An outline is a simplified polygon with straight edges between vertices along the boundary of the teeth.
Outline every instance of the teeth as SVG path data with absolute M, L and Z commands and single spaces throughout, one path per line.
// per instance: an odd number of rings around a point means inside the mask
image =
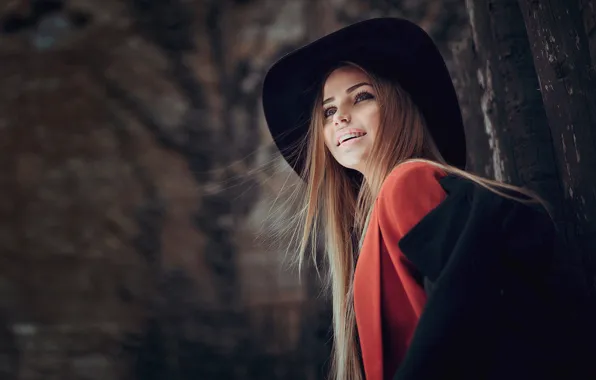
M 365 135 L 365 133 L 350 133 L 340 137 L 339 141 L 339 145 L 348 139 L 356 137 L 360 137 Z

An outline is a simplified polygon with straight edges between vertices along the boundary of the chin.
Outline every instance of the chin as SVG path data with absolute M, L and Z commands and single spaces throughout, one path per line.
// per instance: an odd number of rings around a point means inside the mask
M 341 163 L 342 166 L 346 168 L 358 171 L 361 171 L 358 169 L 361 169 L 365 160 L 363 159 L 361 160 L 345 160 L 342 162 Z

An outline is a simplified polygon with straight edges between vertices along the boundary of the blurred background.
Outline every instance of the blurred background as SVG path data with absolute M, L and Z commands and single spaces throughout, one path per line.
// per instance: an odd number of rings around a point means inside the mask
M 260 99 L 261 83 L 268 66 L 287 52 L 347 24 L 374 17 L 393 16 L 410 18 L 429 32 L 444 55 L 458 90 L 470 145 L 469 171 L 536 189 L 554 205 L 564 243 L 560 258 L 591 293 L 596 286 L 593 253 L 596 248 L 596 136 L 595 60 L 596 21 L 594 1 L 428 0 L 0 0 L 0 319 L 0 379 L 25 380 L 324 379 L 331 345 L 329 301 L 313 268 L 306 268 L 301 281 L 286 263 L 284 242 L 274 238 L 288 216 L 272 203 L 283 204 L 282 188 L 297 180 L 278 155 L 264 123 Z

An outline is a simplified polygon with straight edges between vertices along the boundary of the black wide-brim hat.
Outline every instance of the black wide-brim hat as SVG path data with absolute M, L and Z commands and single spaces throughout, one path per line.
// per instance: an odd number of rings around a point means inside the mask
M 288 163 L 299 175 L 303 171 L 306 154 L 304 150 L 298 152 L 297 148 L 306 136 L 314 103 L 326 74 L 343 61 L 350 61 L 381 77 L 398 82 L 403 89 L 407 91 L 424 116 L 430 132 L 441 154 L 448 164 L 461 168 L 465 168 L 466 156 L 466 144 L 461 113 L 455 89 L 443 58 L 432 40 L 424 30 L 412 22 L 397 18 L 378 18 L 364 21 L 351 25 L 325 36 L 286 55 L 271 66 L 264 79 L 262 98 L 266 121 L 276 145 Z

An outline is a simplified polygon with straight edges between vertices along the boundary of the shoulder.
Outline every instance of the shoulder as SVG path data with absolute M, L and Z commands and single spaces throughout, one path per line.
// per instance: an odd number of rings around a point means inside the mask
M 392 171 L 383 184 L 376 201 L 376 206 L 380 223 L 389 226 L 393 229 L 397 229 L 401 234 L 405 233 L 432 210 L 438 206 L 446 197 L 446 193 L 439 180 L 446 176 L 445 172 L 432 164 L 425 162 L 414 161 L 401 164 Z
M 394 168 L 384 182 L 379 193 L 379 199 L 394 194 L 397 192 L 403 194 L 414 194 L 422 192 L 436 192 L 440 187 L 439 180 L 447 175 L 444 170 L 430 163 L 418 161 L 410 161 L 401 164 Z M 440 192 L 443 192 L 441 188 Z

